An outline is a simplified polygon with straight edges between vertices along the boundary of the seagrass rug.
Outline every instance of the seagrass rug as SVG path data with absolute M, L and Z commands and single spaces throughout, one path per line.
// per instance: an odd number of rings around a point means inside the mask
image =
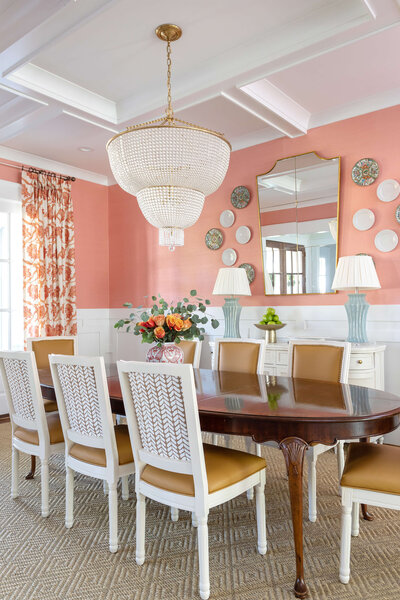
M 0 424 L 0 559 L 1 563 L 0 600 L 186 600 L 199 598 L 196 533 L 188 512 L 181 512 L 178 522 L 171 522 L 168 508 L 148 500 L 146 516 L 146 561 L 140 568 L 135 561 L 135 508 L 134 481 L 130 481 L 131 498 L 127 501 L 119 500 L 119 551 L 112 555 L 108 549 L 108 504 L 100 481 L 77 475 L 75 488 L 74 527 L 68 531 L 64 526 L 64 479 L 63 456 L 52 456 L 50 466 L 50 515 L 46 520 L 40 516 L 40 475 L 30 482 L 23 479 L 29 468 L 29 457 L 20 456 L 20 497 L 13 501 L 10 496 L 11 454 L 9 424 Z M 293 543 L 287 483 L 283 459 L 279 450 L 264 446 L 263 451 L 268 463 L 266 497 L 268 552 L 262 557 L 256 551 L 255 504 L 244 495 L 209 512 L 209 528 L 211 600 L 291 600 L 295 576 Z M 360 521 L 360 536 L 352 540 L 352 570 L 350 583 L 345 587 L 338 580 L 340 519 L 340 501 L 337 489 L 336 457 L 331 450 L 318 458 L 318 518 L 316 524 L 307 521 L 307 494 L 304 495 L 305 528 L 304 533 L 306 579 L 312 600 L 400 600 L 400 512 L 372 508 L 375 518 L 373 522 Z M 239 437 L 234 446 L 244 450 Z

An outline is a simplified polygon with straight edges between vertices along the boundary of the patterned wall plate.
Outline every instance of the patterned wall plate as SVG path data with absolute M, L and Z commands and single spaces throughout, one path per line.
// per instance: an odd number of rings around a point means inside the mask
M 232 191 L 231 198 L 231 202 L 234 207 L 238 209 L 245 208 L 248 204 L 250 200 L 250 192 L 247 187 L 242 186 L 238 186 Z
M 362 186 L 366 186 L 370 185 L 375 181 L 379 174 L 379 167 L 376 161 L 370 158 L 363 158 L 358 161 L 354 166 L 352 170 L 352 178 L 354 182 L 358 185 Z
M 216 250 L 220 248 L 223 242 L 223 236 L 222 231 L 216 228 L 211 228 L 206 234 L 205 238 L 205 242 L 207 247 L 212 250 Z
M 251 264 L 247 263 L 242 263 L 244 264 L 239 265 L 239 268 L 242 268 L 246 270 L 246 272 L 248 279 L 249 283 L 251 283 L 254 281 L 255 277 L 255 270 L 253 266 Z
M 395 216 L 398 223 L 400 224 L 400 204 L 399 204 L 396 209 Z

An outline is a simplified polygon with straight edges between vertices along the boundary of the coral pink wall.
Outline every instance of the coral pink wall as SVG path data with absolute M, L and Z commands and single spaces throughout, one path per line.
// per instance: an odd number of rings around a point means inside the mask
M 267 225 L 295 222 L 297 217 L 297 221 L 300 222 L 331 218 L 336 218 L 337 212 L 337 203 L 331 203 L 325 204 L 300 208 L 294 208 L 261 213 L 260 220 L 262 226 Z
M 114 185 L 109 191 L 110 287 L 110 307 L 118 307 L 127 300 L 142 305 L 144 296 L 159 292 L 170 299 L 182 296 L 195 286 L 199 293 L 210 298 L 217 272 L 222 265 L 221 255 L 225 248 L 234 248 L 238 254 L 236 266 L 244 262 L 253 263 L 257 276 L 251 287 L 253 296 L 240 299 L 243 305 L 290 305 L 341 304 L 345 301 L 344 293 L 325 295 L 281 296 L 265 297 L 262 270 L 256 187 L 256 175 L 268 171 L 277 159 L 314 150 L 326 158 L 341 155 L 341 183 L 339 256 L 364 252 L 373 255 L 382 289 L 368 293 L 368 301 L 374 304 L 396 304 L 400 302 L 400 246 L 390 253 L 384 254 L 377 251 L 374 245 L 374 236 L 382 229 L 390 228 L 400 232 L 394 213 L 399 200 L 388 204 L 378 201 L 376 194 L 377 184 L 387 178 L 400 178 L 400 168 L 398 147 L 400 136 L 400 106 L 391 108 L 310 130 L 307 135 L 292 139 L 283 138 L 232 153 L 230 167 L 224 182 L 218 191 L 206 199 L 204 210 L 197 224 L 185 232 L 185 245 L 172 252 L 158 246 L 157 231 L 146 222 L 139 209 L 136 200 Z M 355 185 L 351 178 L 351 170 L 355 162 L 362 157 L 374 157 L 378 162 L 381 171 L 377 182 L 365 188 Z M 220 250 L 212 251 L 204 245 L 204 237 L 208 229 L 219 226 L 219 213 L 228 208 L 234 210 L 236 219 L 231 229 L 223 229 L 224 242 Z M 363 207 L 372 208 L 377 218 L 372 230 L 361 233 L 352 227 L 353 212 Z M 229 199 L 233 188 L 239 185 L 247 186 L 251 193 L 251 201 L 244 210 L 233 209 Z M 235 231 L 239 225 L 248 225 L 252 231 L 252 240 L 242 247 L 235 241 Z M 214 296 L 213 304 L 223 304 L 223 298 Z
M 81 180 L 76 180 L 72 185 L 72 195 L 74 211 L 76 268 L 77 302 L 77 308 L 105 308 L 109 306 L 109 249 L 108 226 L 108 187 Z M 21 183 L 21 171 L 17 169 L 0 165 L 0 179 Z

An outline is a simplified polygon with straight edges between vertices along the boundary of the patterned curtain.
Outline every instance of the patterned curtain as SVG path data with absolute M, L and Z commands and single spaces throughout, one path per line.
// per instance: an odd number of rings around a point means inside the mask
M 24 327 L 25 338 L 58 335 L 76 335 L 77 331 L 74 238 L 73 212 L 71 194 L 71 182 L 59 176 L 43 173 L 38 173 L 22 170 L 23 243 Z

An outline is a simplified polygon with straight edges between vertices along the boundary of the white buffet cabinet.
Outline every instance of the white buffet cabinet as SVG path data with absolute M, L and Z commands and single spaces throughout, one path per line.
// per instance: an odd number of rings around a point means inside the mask
M 368 343 L 366 344 L 352 344 L 350 359 L 349 382 L 351 384 L 384 390 L 384 359 L 385 345 Z M 266 344 L 264 368 L 264 373 L 268 375 L 284 376 L 288 376 L 288 355 L 289 341 L 272 344 Z M 214 342 L 209 342 L 211 354 L 214 349 Z M 330 341 L 324 338 L 322 341 Z M 317 345 L 319 340 L 315 339 Z

